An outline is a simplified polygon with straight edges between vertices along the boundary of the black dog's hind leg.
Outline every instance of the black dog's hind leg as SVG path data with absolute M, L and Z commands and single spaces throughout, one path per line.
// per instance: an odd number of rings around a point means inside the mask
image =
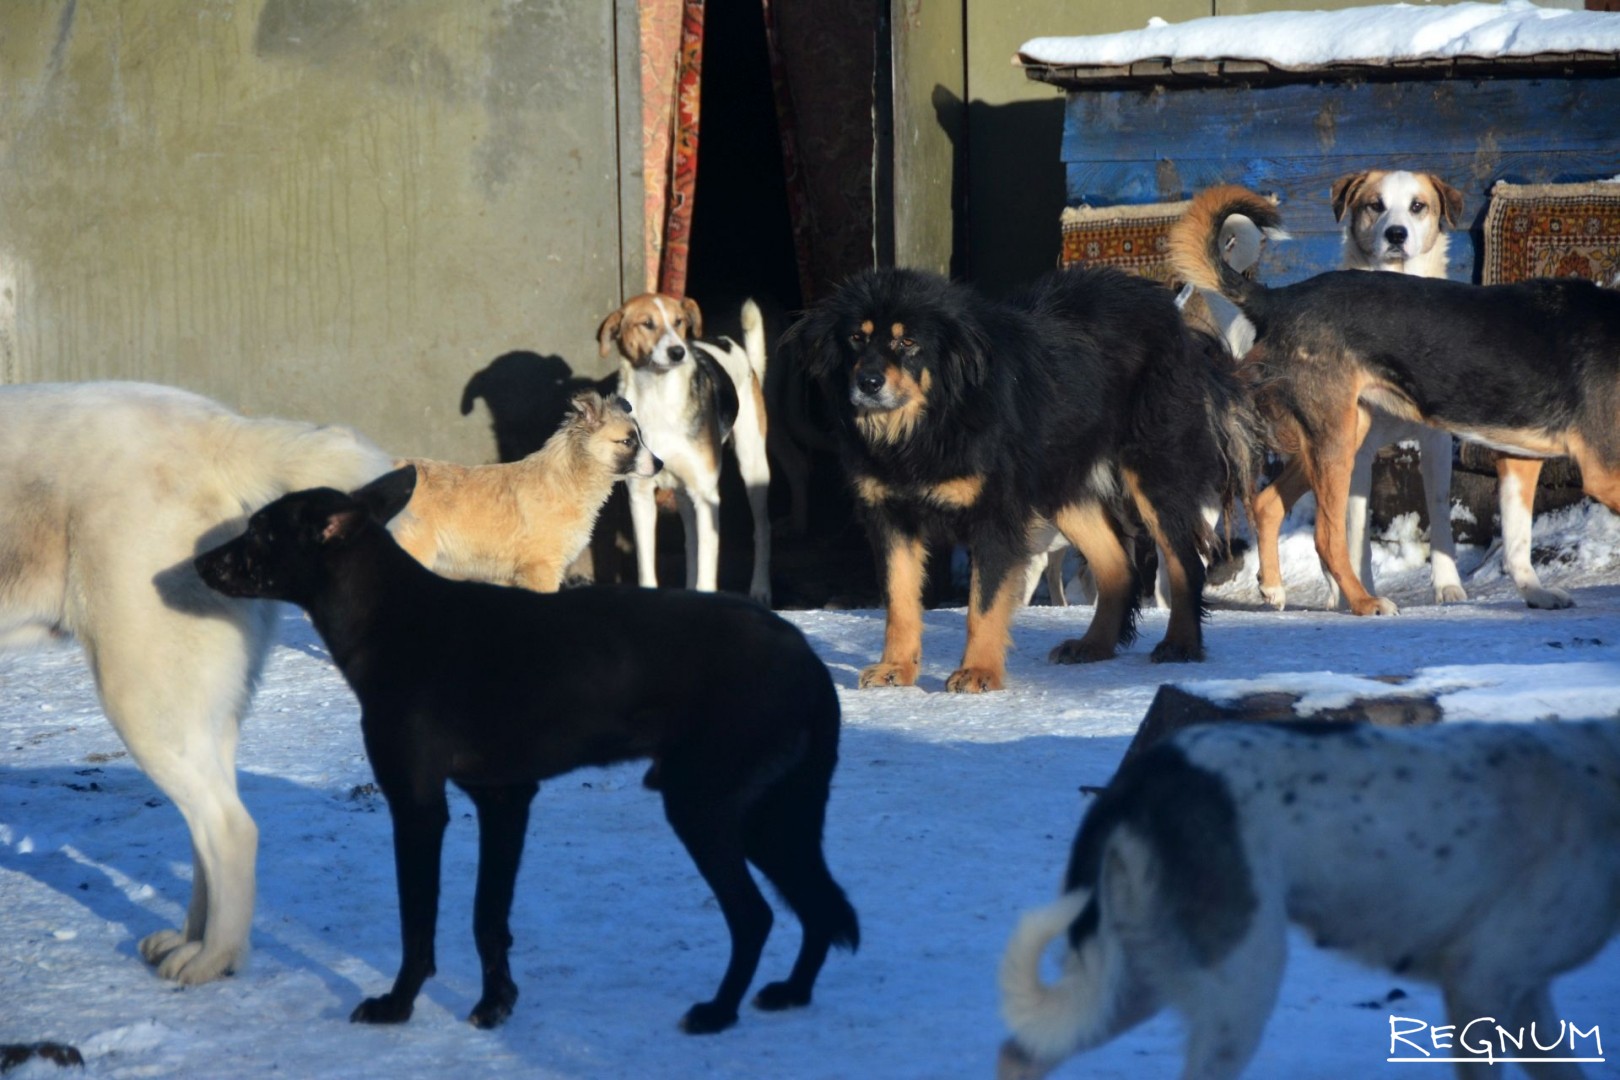
M 736 1023 L 738 1006 L 754 975 L 773 921 L 771 909 L 755 884 L 745 862 L 743 839 L 736 793 L 707 790 L 705 780 L 675 760 L 666 758 L 661 769 L 666 817 L 716 897 L 731 935 L 731 954 L 726 971 L 712 1000 L 692 1005 L 680 1023 L 688 1034 L 707 1034 L 723 1030 Z
M 1113 658 L 1117 648 L 1134 642 L 1139 599 L 1137 570 L 1122 541 L 1118 525 L 1110 513 L 1098 502 L 1088 501 L 1065 506 L 1054 515 L 1053 522 L 1085 558 L 1097 584 L 1097 602 L 1092 622 L 1083 638 L 1066 640 L 1052 650 L 1048 659 L 1054 663 L 1089 663 Z
M 766 984 L 753 999 L 756 1007 L 773 1011 L 810 1004 L 814 984 L 832 945 L 854 950 L 860 942 L 857 915 L 827 867 L 821 843 L 829 781 L 802 767 L 769 790 L 745 812 L 744 839 L 747 855 L 778 891 L 799 918 L 803 936 L 800 951 L 787 980 Z
M 1183 662 L 1203 660 L 1202 621 L 1206 613 L 1203 593 L 1206 573 L 1199 547 L 1200 522 L 1198 493 L 1168 477 L 1123 470 L 1124 481 L 1143 520 L 1160 549 L 1170 583 L 1170 615 L 1164 639 L 1152 650 L 1152 662 Z
M 522 854 L 531 803 L 539 787 L 537 782 L 525 782 L 513 785 L 491 786 L 460 785 L 477 807 L 479 826 L 479 859 L 474 906 L 474 936 L 481 963 L 483 979 L 482 995 L 467 1019 L 478 1028 L 492 1028 L 502 1023 L 511 1013 L 519 992 L 510 975 L 508 956 L 512 942 L 509 919 L 516 878 Z
M 403 953 L 403 959 L 393 987 L 388 994 L 363 1000 L 350 1016 L 351 1022 L 376 1023 L 399 1023 L 410 1019 L 416 997 L 424 981 L 435 973 L 435 935 L 443 835 L 448 821 L 448 808 L 441 788 L 436 797 L 421 802 L 398 792 L 391 794 L 385 786 L 392 821 Z

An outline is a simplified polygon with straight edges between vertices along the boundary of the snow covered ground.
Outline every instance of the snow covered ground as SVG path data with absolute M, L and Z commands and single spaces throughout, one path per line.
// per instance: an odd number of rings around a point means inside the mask
M 993 980 L 1001 950 L 1019 911 L 1052 898 L 1085 800 L 1078 787 L 1106 782 L 1160 682 L 1249 678 L 1272 673 L 1398 674 L 1455 665 L 1620 664 L 1620 520 L 1600 509 L 1576 508 L 1537 521 L 1537 546 L 1556 552 L 1544 580 L 1573 591 L 1579 607 L 1558 613 L 1526 610 L 1491 552 L 1463 550 L 1468 605 L 1434 607 L 1418 542 L 1398 534 L 1379 548 L 1378 585 L 1404 607 L 1395 619 L 1360 619 L 1308 608 L 1323 597 L 1307 532 L 1285 534 L 1285 570 L 1294 607 L 1282 614 L 1258 607 L 1251 564 L 1215 597 L 1206 665 L 1169 669 L 1147 663 L 1165 614 L 1147 614 L 1141 642 L 1112 664 L 1049 667 L 1047 649 L 1085 625 L 1091 609 L 1029 608 L 1017 617 L 1007 692 L 970 698 L 940 692 L 964 641 L 960 610 L 928 612 L 921 688 L 856 692 L 856 671 L 880 652 L 882 612 L 793 612 L 840 684 L 847 725 L 826 835 L 829 861 L 862 916 L 863 949 L 830 958 L 810 1009 L 768 1016 L 747 1009 L 736 1029 L 705 1039 L 678 1034 L 676 1018 L 712 990 L 725 960 L 726 936 L 719 912 L 631 766 L 577 773 L 544 787 L 537 802 L 513 917 L 513 970 L 523 995 L 505 1027 L 484 1033 L 463 1022 L 479 991 L 469 912 L 476 837 L 466 800 L 452 801 L 438 963 L 409 1025 L 366 1029 L 346 1021 L 355 1003 L 388 987 L 399 957 L 387 811 L 369 785 L 352 699 L 302 616 L 289 610 L 241 745 L 241 790 L 262 831 L 254 962 L 242 975 L 185 990 L 160 982 L 134 953 L 139 937 L 180 920 L 188 889 L 190 850 L 179 815 L 123 754 L 75 650 L 0 656 L 0 1043 L 58 1040 L 81 1048 L 89 1077 L 681 1077 L 888 1078 L 988 1076 L 1002 1035 Z M 1390 1014 L 1443 1023 L 1435 991 L 1399 977 L 1358 967 L 1295 939 L 1286 983 L 1251 1076 L 1299 1078 L 1404 1075 L 1390 1064 Z M 1166 1077 L 1179 1072 L 1179 1025 L 1168 1014 L 1061 1070 L 1060 1077 Z M 1559 1014 L 1620 1044 L 1620 944 L 1557 985 Z M 797 927 L 783 911 L 756 984 L 783 975 L 797 946 Z M 1589 711 L 1615 713 L 1620 693 L 1585 698 Z M 57 1076 L 57 1067 L 35 1061 L 7 1077 Z M 1589 1075 L 1618 1072 L 1619 1044 Z

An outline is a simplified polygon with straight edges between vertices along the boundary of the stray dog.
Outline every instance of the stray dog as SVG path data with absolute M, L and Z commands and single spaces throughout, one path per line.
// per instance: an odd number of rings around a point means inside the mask
M 662 464 L 643 444 L 637 424 L 624 400 L 586 392 L 575 396 L 562 426 L 537 451 L 517 463 L 470 466 L 433 461 L 399 461 L 416 467 L 415 494 L 391 527 L 399 544 L 427 568 L 448 576 L 470 578 L 546 592 L 557 592 L 568 566 L 588 544 L 598 515 L 619 478 L 655 476 Z
M 600 355 L 607 358 L 616 348 L 621 359 L 619 392 L 631 403 L 649 446 L 666 464 L 658 478 L 631 480 L 629 488 L 640 585 L 656 586 L 656 488 L 675 489 L 685 531 L 686 587 L 714 592 L 718 577 L 721 446 L 730 441 L 747 491 L 753 522 L 754 556 L 750 595 L 768 606 L 770 602 L 770 526 L 768 500 L 770 473 L 766 448 L 766 414 L 763 393 L 766 364 L 764 327 L 758 306 L 751 299 L 742 305 L 743 346 L 726 337 L 712 343 L 702 341 L 702 315 L 696 301 L 659 294 L 637 295 L 604 319 L 598 329 Z
M 803 353 L 805 368 L 836 404 L 844 464 L 878 557 L 887 595 L 887 625 L 882 659 L 860 672 L 860 686 L 914 685 L 921 662 L 922 589 L 928 542 L 939 539 L 966 541 L 972 557 L 966 650 L 946 689 L 973 693 L 1002 687 L 1011 616 L 1027 596 L 1026 573 L 1036 530 L 1049 521 L 1081 552 L 1097 582 L 1098 602 L 1086 636 L 1057 646 L 1050 659 L 1065 663 L 1104 660 L 1134 638 L 1138 596 L 1136 570 L 1125 543 L 1140 521 L 1165 553 L 1172 593 L 1168 631 L 1151 655 L 1154 662 L 1202 660 L 1203 562 L 1213 538 L 1208 519 L 1253 468 L 1245 397 L 1224 354 L 1217 363 L 1185 328 L 1167 289 L 1113 270 L 1072 269 L 1047 275 L 1007 302 L 994 300 L 930 272 L 886 268 L 855 276 L 788 330 L 783 347 Z
M 195 862 L 191 898 L 183 927 L 145 936 L 138 950 L 162 977 L 195 985 L 244 966 L 254 905 L 257 828 L 236 793 L 235 764 L 238 730 L 275 630 L 275 605 L 228 599 L 204 587 L 191 566 L 196 552 L 238 531 L 248 512 L 289 491 L 323 483 L 357 485 L 389 469 L 391 457 L 348 429 L 238 416 L 221 405 L 182 390 L 134 382 L 17 385 L 0 389 L 0 648 L 72 636 L 82 644 L 105 712 L 137 763 L 180 810 L 190 829 Z
M 1330 188 L 1335 220 L 1343 220 L 1342 261 L 1344 268 L 1402 273 L 1431 278 L 1446 278 L 1447 226 L 1455 227 L 1463 211 L 1463 195 L 1433 174 L 1371 170 L 1341 177 Z M 1367 533 L 1373 462 L 1381 447 L 1406 440 L 1417 442 L 1430 527 L 1431 575 L 1436 603 L 1459 602 L 1467 599 L 1457 570 L 1450 516 L 1452 441 L 1451 433 L 1365 407 L 1357 422 L 1366 427 L 1351 473 L 1345 541 L 1364 581 L 1372 581 L 1371 547 Z M 1258 494 L 1255 505 L 1260 559 L 1260 591 L 1267 602 L 1280 610 L 1287 604 L 1278 551 L 1281 524 L 1292 503 L 1307 489 L 1300 464 L 1291 463 L 1271 488 Z M 1195 199 L 1190 214 L 1207 214 L 1212 205 L 1206 192 Z M 1337 604 L 1337 585 L 1330 578 L 1331 604 Z
M 1186 730 L 1129 762 L 1088 811 L 1072 847 L 1061 900 L 1025 916 L 1008 946 L 1000 972 L 1003 1012 L 1013 1033 L 1001 1052 L 1000 1078 L 1041 1077 L 1071 1054 L 1104 1044 L 1167 1006 L 1183 1015 L 1189 1028 L 1184 1077 L 1237 1077 L 1253 1055 L 1280 988 L 1290 922 L 1365 963 L 1440 984 L 1453 1025 L 1489 1017 L 1509 1028 L 1557 1025 L 1549 990 L 1553 978 L 1590 960 L 1620 927 L 1620 723 L 1601 721 L 1546 723 L 1448 723 L 1412 730 L 1326 722 L 1203 725 Z M 1042 984 L 1039 961 L 1047 943 L 1066 935 L 1063 971 L 1054 984 Z M 1548 1063 L 1529 1068 L 1533 1075 L 1579 1076 L 1579 1068 Z M 1458 1067 L 1462 1075 L 1493 1076 L 1484 1058 Z
M 434 576 L 402 550 L 382 524 L 410 499 L 415 471 L 406 466 L 349 495 L 326 488 L 288 495 L 253 515 L 243 536 L 197 558 L 201 578 L 228 596 L 285 599 L 305 608 L 360 702 L 364 745 L 393 820 L 404 955 L 393 989 L 359 1004 L 350 1019 L 369 1023 L 404 1022 L 425 979 L 432 974 L 447 780 L 466 791 L 478 810 L 480 841 L 473 930 L 483 969 L 483 992 L 469 1019 L 479 1027 L 494 1027 L 509 1015 L 518 994 L 508 968 L 508 918 L 530 805 L 540 782 L 578 768 L 651 757 L 647 785 L 661 791 L 667 818 L 719 902 L 733 941 L 730 962 L 713 1000 L 694 1005 L 681 1021 L 687 1033 L 713 1033 L 733 1024 L 774 919 L 746 866 L 751 861 L 772 882 L 803 924 L 802 948 L 787 980 L 764 986 L 754 1004 L 772 1010 L 805 1005 L 831 945 L 857 946 L 857 917 L 824 863 L 821 834 L 840 730 L 838 698 L 828 672 L 796 627 L 746 598 L 604 586 L 544 594 Z
M 1548 279 L 1485 287 L 1406 275 L 1336 271 L 1273 290 L 1245 279 L 1221 261 L 1217 236 L 1224 218 L 1240 212 L 1263 226 L 1277 224 L 1276 207 L 1243 188 L 1226 186 L 1200 196 L 1205 213 L 1189 214 L 1171 230 L 1171 252 L 1176 271 L 1198 288 L 1214 289 L 1235 303 L 1256 327 L 1256 343 L 1249 356 L 1257 370 L 1257 404 L 1271 426 L 1277 450 L 1298 455 L 1302 482 L 1317 495 L 1316 544 L 1319 555 L 1355 615 L 1393 614 L 1396 605 L 1367 591 L 1350 561 L 1345 534 L 1346 503 L 1355 454 L 1361 442 L 1364 404 L 1521 457 L 1572 456 L 1581 470 L 1585 492 L 1620 513 L 1620 295 L 1577 279 Z

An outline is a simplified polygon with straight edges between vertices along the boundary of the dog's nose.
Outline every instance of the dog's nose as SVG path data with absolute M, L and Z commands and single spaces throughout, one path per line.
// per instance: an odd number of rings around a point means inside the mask
M 864 394 L 870 396 L 875 396 L 883 389 L 886 380 L 882 372 L 868 370 L 858 373 L 856 379 L 857 388 Z
M 677 363 L 682 362 L 686 354 L 685 347 L 678 345 L 668 347 L 666 354 L 670 363 Z
M 1388 227 L 1385 232 L 1385 237 L 1388 242 L 1393 245 L 1401 245 L 1405 243 L 1408 237 L 1408 231 L 1406 227 L 1397 225 Z
M 663 461 L 655 455 L 651 456 L 652 473 L 655 475 L 663 469 L 664 465 Z

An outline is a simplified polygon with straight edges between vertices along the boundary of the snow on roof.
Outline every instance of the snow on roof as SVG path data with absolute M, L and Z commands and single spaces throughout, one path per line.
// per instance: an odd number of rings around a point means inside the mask
M 1014 61 L 1027 65 L 1086 67 L 1127 65 L 1146 60 L 1253 60 L 1284 69 L 1342 64 L 1474 58 L 1522 57 L 1579 52 L 1620 53 L 1620 14 L 1537 7 L 1526 0 L 1508 0 L 1503 4 L 1465 3 L 1440 7 L 1394 4 L 1325 11 L 1288 11 L 1200 18 L 1173 25 L 1152 17 L 1146 29 L 1083 37 L 1039 37 L 1024 43 Z

